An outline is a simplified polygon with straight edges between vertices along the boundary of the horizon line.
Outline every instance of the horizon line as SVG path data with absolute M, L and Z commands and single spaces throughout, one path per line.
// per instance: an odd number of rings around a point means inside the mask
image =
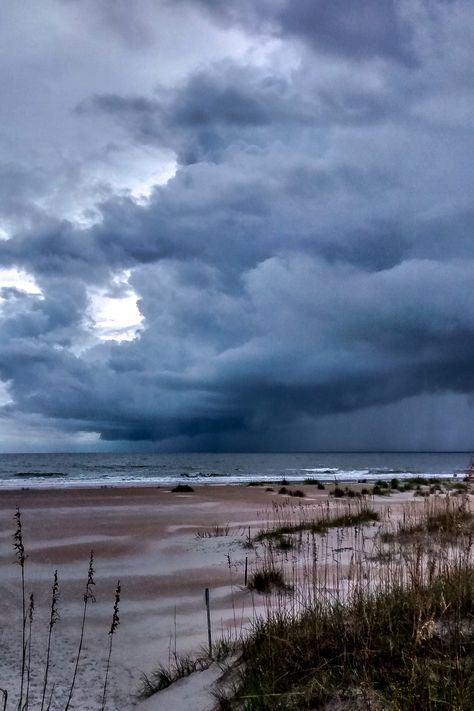
M 152 456 L 171 455 L 203 455 L 207 454 L 230 455 L 234 455 L 251 454 L 255 455 L 286 454 L 292 455 L 305 454 L 473 454 L 474 448 L 466 450 L 376 450 L 234 450 L 236 451 L 228 450 L 166 451 L 116 451 L 105 452 L 101 451 L 41 451 L 37 452 L 31 451 L 22 451 L 0 452 L 0 456 L 11 456 L 28 455 L 32 456 L 45 455 L 101 455 L 105 456 L 128 455 L 148 455 Z

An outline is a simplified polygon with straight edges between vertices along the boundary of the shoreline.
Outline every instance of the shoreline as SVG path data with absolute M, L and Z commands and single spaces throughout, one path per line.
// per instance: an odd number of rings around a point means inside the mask
M 38 481 L 41 477 L 34 478 L 30 480 L 25 479 L 21 482 L 13 482 L 6 480 L 8 484 L 3 484 L 0 479 L 0 496 L 2 492 L 19 491 L 62 491 L 91 489 L 95 490 L 116 489 L 132 489 L 136 488 L 163 489 L 186 484 L 193 487 L 236 487 L 255 488 L 269 486 L 313 486 L 306 483 L 310 480 L 318 481 L 325 485 L 345 485 L 368 484 L 397 479 L 401 482 L 413 479 L 427 480 L 434 479 L 441 481 L 463 481 L 465 472 L 439 473 L 387 472 L 383 474 L 365 474 L 358 477 L 351 477 L 337 476 L 329 477 L 321 474 L 317 476 L 293 477 L 286 476 L 274 477 L 259 475 L 244 477 L 207 476 L 200 479 L 184 475 L 171 479 L 158 478 L 151 480 L 120 480 L 106 482 L 102 479 L 85 481 L 77 479 L 69 482 L 61 481 L 54 483 L 49 479 L 45 481 Z

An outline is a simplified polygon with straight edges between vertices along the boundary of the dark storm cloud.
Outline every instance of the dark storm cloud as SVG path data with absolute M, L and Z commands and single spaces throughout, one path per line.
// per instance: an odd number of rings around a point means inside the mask
M 19 265 L 38 275 L 67 275 L 97 284 L 115 271 L 171 258 L 196 260 L 218 266 L 229 280 L 274 253 L 289 248 L 322 255 L 331 261 L 344 261 L 379 268 L 393 264 L 402 259 L 410 244 L 410 236 L 402 226 L 373 216 L 371 201 L 377 194 L 389 194 L 391 186 L 388 177 L 382 172 L 377 176 L 378 186 L 359 168 L 342 166 L 326 171 L 303 164 L 279 163 L 279 156 L 271 153 L 266 157 L 250 155 L 237 163 L 199 164 L 186 167 L 164 188 L 158 187 L 146 208 L 127 198 L 110 200 L 102 205 L 102 222 L 89 228 L 80 228 L 67 221 L 53 221 L 0 244 L 0 259 L 5 266 Z M 334 213 L 328 200 L 338 195 L 340 212 Z M 360 214 L 351 212 L 356 204 Z
M 181 164 L 190 164 L 204 160 L 219 161 L 224 159 L 230 147 L 236 146 L 241 150 L 254 146 L 264 150 L 269 140 L 287 142 L 288 131 L 326 131 L 329 126 L 361 126 L 376 125 L 406 115 L 412 100 L 409 89 L 403 91 L 401 97 L 390 84 L 376 91 L 369 86 L 354 87 L 353 82 L 339 85 L 329 81 L 322 84 L 314 70 L 307 67 L 293 73 L 291 81 L 283 75 L 224 62 L 193 75 L 181 86 L 173 90 L 158 87 L 153 98 L 110 94 L 96 95 L 81 102 L 75 109 L 79 115 L 105 114 L 127 128 L 137 141 L 173 148 Z
M 403 3 L 366 1 L 358 14 L 348 1 L 331 3 L 199 3 L 227 24 L 280 38 L 283 49 L 299 55 L 291 67 L 266 61 L 219 61 L 193 69 L 170 87 L 160 82 L 154 92 L 110 89 L 85 95 L 74 112 L 75 120 L 119 128 L 130 144 L 173 151 L 178 163 L 176 175 L 142 201 L 112 190 L 94 206 L 99 219 L 87 225 L 49 213 L 42 207 L 36 180 L 11 172 L 11 187 L 0 194 L 5 214 L 18 210 L 17 195 L 39 215 L 0 244 L 0 265 L 23 269 L 34 276 L 42 295 L 26 294 L 18 288 L 1 291 L 0 374 L 13 401 L 5 407 L 9 417 L 40 416 L 68 431 L 98 432 L 107 441 L 174 441 L 205 447 L 255 445 L 260 435 L 267 446 L 291 446 L 301 422 L 364 421 L 359 411 L 388 408 L 409 400 L 411 417 L 416 418 L 416 403 L 468 396 L 474 392 L 474 302 L 471 298 L 474 218 L 471 205 L 473 139 L 467 128 L 473 106 L 470 73 L 472 15 L 463 4 Z M 144 328 L 132 342 L 96 342 L 91 335 L 91 293 L 100 287 L 113 300 L 126 295 L 126 284 L 113 278 L 126 271 L 138 300 Z M 416 18 L 428 4 L 431 11 L 429 31 Z M 101 3 L 101 18 L 106 23 L 113 5 Z M 120 4 L 119 23 L 126 16 L 127 4 Z M 393 424 L 392 443 L 398 447 L 397 424 Z M 308 447 L 324 446 L 307 435 Z M 370 416 L 363 437 L 370 443 Z
M 147 143 L 157 143 L 175 149 L 182 164 L 192 164 L 204 159 L 219 160 L 228 146 L 236 142 L 240 145 L 265 142 L 264 131 L 270 127 L 287 127 L 293 124 L 313 124 L 317 117 L 310 102 L 305 103 L 283 77 L 277 77 L 225 63 L 212 70 L 195 74 L 180 88 L 174 91 L 157 89 L 157 98 L 150 99 L 137 96 L 126 97 L 110 94 L 95 96 L 81 103 L 76 109 L 79 114 L 101 113 L 109 115 L 129 129 L 137 140 Z
M 304 414 L 319 416 L 397 401 L 409 395 L 441 391 L 466 392 L 474 386 L 472 325 L 474 313 L 468 308 L 459 316 L 471 273 L 463 264 L 447 271 L 434 263 L 416 263 L 374 274 L 368 279 L 357 270 L 342 270 L 299 257 L 268 260 L 250 274 L 242 294 L 226 296 L 211 277 L 208 283 L 192 285 L 178 265 L 173 271 L 163 264 L 158 272 L 150 266 L 135 276 L 135 283 L 144 303 L 148 329 L 137 342 L 95 349 L 87 358 L 77 358 L 62 350 L 54 350 L 33 330 L 26 342 L 21 334 L 0 349 L 3 378 L 13 382 L 12 391 L 20 409 L 60 420 L 73 418 L 85 430 L 99 430 L 105 439 L 155 439 L 206 434 L 208 444 L 216 433 L 235 429 L 241 433 L 263 431 L 277 424 L 288 425 Z M 437 288 L 438 298 L 429 297 Z
M 413 33 L 411 23 L 403 13 L 403 4 L 394 0 L 365 0 L 361 3 L 355 3 L 350 0 L 334 0 L 328 3 L 323 0 L 281 0 L 253 3 L 242 0 L 223 2 L 219 0 L 195 0 L 217 18 L 227 22 L 240 21 L 256 30 L 266 29 L 280 34 L 298 37 L 316 49 L 346 56 L 357 60 L 379 57 L 410 65 L 417 64 L 413 44 Z
M 77 336 L 77 332 L 83 320 L 87 302 L 86 290 L 82 282 L 58 278 L 42 282 L 47 296 L 39 299 L 37 294 L 30 295 L 17 289 L 0 289 L 0 298 L 4 299 L 0 332 L 5 343 L 19 342 L 25 345 L 32 343 L 47 345 L 53 348 L 70 346 Z
M 330 3 L 303 0 L 297 4 L 296 12 L 294 3 L 287 3 L 281 12 L 279 18 L 283 31 L 293 33 L 303 37 L 318 48 L 326 48 L 332 51 L 345 53 L 356 58 L 375 56 L 388 57 L 405 62 L 413 60 L 410 46 L 411 42 L 410 26 L 400 16 L 400 3 L 395 0 L 365 0 L 360 6 L 348 0 L 336 0 Z

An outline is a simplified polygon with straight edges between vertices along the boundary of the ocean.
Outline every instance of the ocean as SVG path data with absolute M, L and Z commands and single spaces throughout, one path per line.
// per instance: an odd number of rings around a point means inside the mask
M 0 488 L 101 486 L 134 485 L 167 485 L 185 481 L 214 484 L 237 484 L 255 481 L 279 481 L 284 478 L 294 482 L 301 482 L 308 477 L 326 481 L 373 480 L 396 477 L 401 479 L 414 476 L 433 477 L 463 477 L 471 458 L 469 453 L 384 452 L 378 453 L 320 453 L 223 453 L 137 454 L 70 453 L 64 454 L 0 454 Z

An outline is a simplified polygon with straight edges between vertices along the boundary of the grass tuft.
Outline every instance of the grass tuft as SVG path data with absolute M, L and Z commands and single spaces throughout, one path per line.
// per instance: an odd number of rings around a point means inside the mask
M 248 582 L 248 588 L 257 592 L 267 594 L 275 590 L 287 591 L 291 589 L 287 584 L 282 570 L 272 567 L 264 567 L 251 575 Z
M 366 525 L 380 520 L 380 515 L 372 509 L 364 508 L 357 512 L 349 512 L 333 517 L 328 516 L 323 518 L 305 521 L 305 520 L 292 523 L 284 524 L 280 526 L 259 532 L 256 537 L 256 541 L 262 541 L 266 539 L 279 539 L 283 535 L 298 533 L 303 531 L 307 531 L 318 534 L 324 535 L 330 528 L 346 528 Z
M 203 538 L 226 537 L 230 534 L 230 524 L 221 525 L 215 522 L 210 528 L 197 530 L 195 534 L 196 538 Z
M 207 670 L 214 661 L 223 668 L 228 659 L 237 653 L 237 643 L 229 638 L 224 637 L 213 644 L 212 653 L 204 649 L 194 654 L 174 655 L 168 666 L 160 665 L 157 670 L 148 675 L 142 673 L 141 680 L 141 686 L 138 692 L 138 698 L 143 699 L 147 698 L 162 690 L 167 688 L 177 681 L 187 677 L 196 672 Z

